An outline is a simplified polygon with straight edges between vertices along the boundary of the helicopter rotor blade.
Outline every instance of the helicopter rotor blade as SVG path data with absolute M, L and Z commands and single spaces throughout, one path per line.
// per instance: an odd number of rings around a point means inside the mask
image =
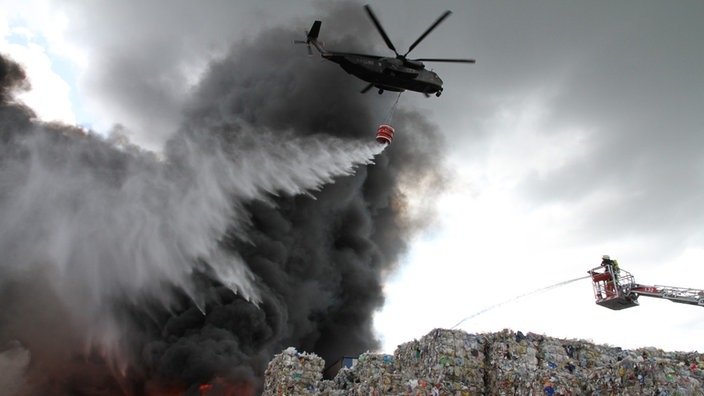
M 371 83 L 369 84 L 364 88 L 359 92 L 363 94 L 370 90 L 373 86 L 373 84 Z
M 417 59 L 414 59 L 414 61 L 429 62 L 437 62 L 456 63 L 469 63 L 473 64 L 477 62 L 473 59 L 456 59 L 436 58 L 421 58 Z
M 385 42 L 388 48 L 392 50 L 397 56 L 399 55 L 395 47 L 389 38 L 378 20 L 375 15 L 372 11 L 370 5 L 365 5 L 364 7 L 368 15 L 381 35 Z
M 407 52 L 403 55 L 404 57 L 414 49 L 422 40 L 442 22 L 453 12 L 447 10 L 413 43 L 409 48 Z

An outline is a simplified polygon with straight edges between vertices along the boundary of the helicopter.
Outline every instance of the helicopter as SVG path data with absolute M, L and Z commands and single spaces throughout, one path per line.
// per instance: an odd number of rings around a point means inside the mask
M 384 40 L 388 48 L 394 52 L 395 57 L 388 57 L 373 55 L 342 52 L 334 52 L 326 50 L 318 39 L 322 21 L 316 20 L 309 31 L 306 31 L 306 40 L 293 40 L 297 44 L 307 44 L 309 55 L 312 55 L 311 45 L 315 47 L 324 59 L 337 63 L 347 72 L 369 83 L 360 93 L 365 93 L 373 87 L 378 88 L 379 95 L 385 91 L 400 92 L 407 90 L 422 93 L 429 97 L 432 93 L 439 97 L 443 90 L 443 82 L 435 72 L 426 69 L 423 62 L 475 63 L 474 59 L 456 59 L 430 58 L 408 59 L 407 55 L 432 31 L 452 13 L 448 10 L 444 12 L 409 48 L 403 55 L 399 54 L 368 4 L 363 7 Z

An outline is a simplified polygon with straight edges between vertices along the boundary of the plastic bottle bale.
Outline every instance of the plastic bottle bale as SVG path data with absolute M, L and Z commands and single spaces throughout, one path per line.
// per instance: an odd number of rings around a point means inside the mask
M 367 352 L 357 358 L 357 364 L 349 371 L 353 378 L 355 392 L 363 394 L 387 394 L 394 391 L 399 388 L 400 378 L 395 375 L 396 369 L 395 360 L 393 356 L 385 354 L 374 354 Z
M 480 342 L 480 337 L 472 336 L 461 330 L 434 329 L 420 340 L 424 354 L 423 363 L 426 370 L 418 377 L 434 385 L 439 384 L 443 387 L 454 387 L 453 383 L 461 382 L 471 389 L 484 389 L 484 346 Z
M 376 141 L 381 144 L 389 144 L 392 142 L 395 130 L 390 126 L 385 124 L 379 125 L 378 131 L 376 137 Z
M 522 333 L 509 330 L 505 330 L 496 334 L 493 341 L 488 347 L 489 366 L 487 372 L 488 388 L 500 394 L 530 394 L 533 389 L 533 384 L 537 381 L 536 374 L 538 367 L 538 346 L 543 338 L 527 337 Z
M 584 393 L 587 381 L 587 373 L 582 370 L 578 352 L 582 349 L 581 342 L 572 340 L 565 340 L 548 337 L 544 337 L 540 342 L 538 355 L 540 360 L 539 369 L 535 372 L 536 379 L 533 390 L 555 394 L 580 394 Z M 596 382 L 600 376 L 596 375 L 589 381 Z M 601 389 L 601 385 L 597 385 L 593 388 Z
M 298 353 L 295 348 L 291 347 L 274 357 L 269 363 L 265 372 L 263 396 L 278 396 L 283 394 L 294 395 L 305 395 L 316 394 L 319 385 L 322 378 L 322 371 L 324 367 L 324 363 L 323 359 L 312 353 Z

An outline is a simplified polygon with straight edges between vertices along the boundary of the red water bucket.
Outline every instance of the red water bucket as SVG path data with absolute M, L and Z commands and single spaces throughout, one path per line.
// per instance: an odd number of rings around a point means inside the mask
M 388 125 L 383 124 L 379 126 L 378 131 L 376 137 L 376 141 L 381 144 L 390 144 L 393 139 L 394 132 L 394 128 Z

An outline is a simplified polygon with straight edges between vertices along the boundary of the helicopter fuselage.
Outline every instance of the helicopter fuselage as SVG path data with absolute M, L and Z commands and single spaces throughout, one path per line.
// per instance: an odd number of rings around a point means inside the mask
M 309 54 L 313 55 L 311 47 L 315 47 L 323 58 L 338 64 L 347 72 L 369 83 L 360 93 L 365 93 L 372 87 L 378 87 L 380 95 L 385 90 L 399 92 L 407 90 L 423 93 L 427 96 L 434 94 L 439 97 L 442 92 L 443 82 L 435 72 L 427 70 L 422 62 L 423 61 L 461 63 L 476 63 L 473 59 L 422 58 L 408 59 L 407 55 L 432 31 L 446 18 L 450 15 L 451 11 L 445 11 L 409 48 L 404 54 L 399 54 L 395 47 L 372 11 L 369 5 L 365 5 L 364 8 L 389 49 L 394 52 L 395 57 L 385 57 L 374 55 L 329 51 L 324 48 L 322 42 L 318 40 L 322 22 L 317 19 L 306 33 L 306 40 L 294 40 L 294 43 L 307 45 Z
M 328 52 L 322 54 L 323 58 L 338 64 L 347 72 L 377 87 L 381 92 L 385 90 L 397 92 L 408 90 L 428 94 L 439 94 L 442 90 L 443 82 L 436 73 L 425 69 L 423 63 L 417 61 L 403 60 L 392 57 L 388 57 L 338 52 Z

